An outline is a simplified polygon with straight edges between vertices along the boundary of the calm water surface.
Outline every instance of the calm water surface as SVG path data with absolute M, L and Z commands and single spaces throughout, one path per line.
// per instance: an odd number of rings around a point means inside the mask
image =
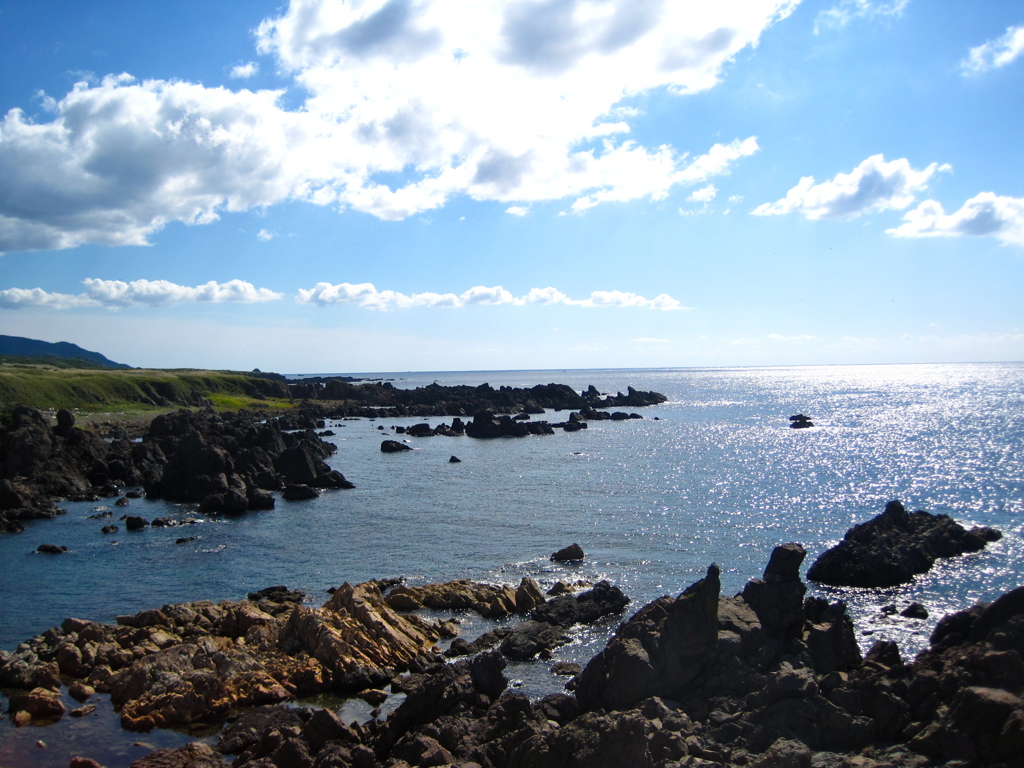
M 583 432 L 494 441 L 439 437 L 413 439 L 410 454 L 380 454 L 380 441 L 412 419 L 355 420 L 332 425 L 339 450 L 328 462 L 358 486 L 300 503 L 279 502 L 275 510 L 230 520 L 205 519 L 195 526 L 101 535 L 102 520 L 88 519 L 102 504 L 67 504 L 65 517 L 33 524 L 24 533 L 0 535 L 0 648 L 7 650 L 70 615 L 108 622 L 119 614 L 195 599 L 241 599 L 247 592 L 278 583 L 307 591 L 307 602 L 321 603 L 330 585 L 401 575 L 413 583 L 463 578 L 512 583 L 529 574 L 546 586 L 559 579 L 611 579 L 633 599 L 633 609 L 660 595 L 678 593 L 717 561 L 727 594 L 761 573 L 774 545 L 797 540 L 809 550 L 805 567 L 852 526 L 879 513 L 888 500 L 1002 530 L 1006 536 L 983 552 L 945 562 L 907 587 L 883 591 L 833 590 L 821 593 L 848 600 L 865 648 L 878 638 L 896 639 L 907 656 L 919 651 L 939 616 L 1021 585 L 1024 548 L 1024 364 L 940 365 L 379 374 L 403 388 L 431 383 L 527 386 L 554 382 L 615 392 L 630 386 L 664 392 L 670 402 L 641 410 L 644 420 L 593 423 Z M 0 728 L 0 767 L 42 737 L 49 742 L 85 738 L 117 725 L 111 714 L 43 729 Z M 550 675 L 550 663 L 515 664 L 508 672 L 532 696 L 560 689 L 563 681 Z M 616 622 L 579 631 L 555 659 L 584 661 L 602 646 Z M 136 500 L 127 511 L 147 517 L 195 515 L 194 508 Z M 921 601 L 932 614 L 926 621 L 882 616 L 881 606 Z M 549 554 L 574 541 L 583 545 L 588 559 L 579 566 L 554 565 Z M 117 768 L 140 756 L 129 735 L 105 764 Z M 68 765 L 53 744 L 32 754 L 34 765 Z M 787 416 L 800 412 L 813 416 L 815 429 L 790 430 Z M 155 732 L 144 739 L 153 746 L 184 743 L 186 736 Z M 65 544 L 71 551 L 58 557 L 33 554 L 41 543 Z M 463 632 L 468 638 L 494 625 L 465 615 Z M 198 537 L 191 544 L 174 544 L 185 535 Z

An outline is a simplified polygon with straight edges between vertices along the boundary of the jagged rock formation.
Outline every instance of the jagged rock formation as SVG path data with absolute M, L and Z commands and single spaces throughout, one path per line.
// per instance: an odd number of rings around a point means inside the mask
M 831 586 L 888 587 L 911 582 L 915 575 L 927 572 L 937 559 L 979 551 L 989 542 L 1000 539 L 1001 533 L 993 529 L 980 527 L 967 530 L 946 515 L 934 515 L 924 511 L 908 513 L 899 501 L 890 501 L 882 514 L 849 530 L 839 544 L 821 554 L 808 570 L 808 579 Z
M 862 659 L 844 605 L 807 597 L 798 571 L 806 552 L 797 544 L 776 548 L 762 578 L 750 581 L 736 597 L 721 596 L 717 567 L 677 597 L 660 597 L 628 619 L 574 682 L 575 695 L 561 692 L 534 702 L 507 689 L 502 652 L 492 650 L 448 664 L 421 649 L 430 647 L 412 617 L 388 616 L 375 587 L 341 589 L 322 610 L 273 601 L 280 594 L 271 590 L 256 603 L 186 604 L 126 617 L 116 629 L 74 619 L 0 658 L 0 684 L 27 690 L 17 701 L 45 712 L 61 677 L 82 675 L 117 692 L 127 723 L 188 721 L 182 714 L 199 710 L 208 718 L 226 707 L 276 699 L 288 686 L 311 691 L 343 679 L 353 691 L 384 658 L 406 665 L 411 673 L 391 679 L 391 689 L 407 696 L 387 719 L 345 725 L 332 711 L 264 704 L 251 708 L 224 730 L 215 749 L 197 745 L 155 752 L 134 766 L 216 765 L 217 754 L 235 755 L 234 768 L 403 768 L 444 765 L 488 768 L 710 768 L 714 765 L 801 768 L 923 768 L 955 761 L 964 766 L 1020 768 L 1024 756 L 1024 587 L 942 619 L 931 636 L 931 648 L 907 663 L 894 643 L 878 642 Z M 95 673 L 98 665 L 120 664 L 120 671 Z
M 131 442 L 122 437 L 108 442 L 95 432 L 76 427 L 73 413 L 58 411 L 56 427 L 38 410 L 17 405 L 11 412 L 9 422 L 0 429 L 0 531 L 23 531 L 24 521 L 61 514 L 53 499 L 94 500 L 119 495 L 123 486 L 144 486 L 147 497 L 198 503 L 202 512 L 210 514 L 237 514 L 274 507 L 272 492 L 293 484 L 317 488 L 350 488 L 354 486 L 324 462 L 336 448 L 308 430 L 290 434 L 275 419 L 262 423 L 251 415 L 219 415 L 211 411 L 179 411 L 154 417 L 142 442 Z
M 386 684 L 397 671 L 407 669 L 419 657 L 430 653 L 441 632 L 436 625 L 416 617 L 404 617 L 389 609 L 374 583 L 352 586 L 346 583 L 339 587 L 321 609 L 296 603 L 296 595 L 280 587 L 254 594 L 258 600 L 186 603 L 119 617 L 117 627 L 72 618 L 23 645 L 13 654 L 0 652 L 0 686 L 59 691 L 62 677 L 86 682 L 97 691 L 109 692 L 125 729 L 138 731 L 213 721 L 238 708 L 254 706 L 327 691 L 354 692 Z

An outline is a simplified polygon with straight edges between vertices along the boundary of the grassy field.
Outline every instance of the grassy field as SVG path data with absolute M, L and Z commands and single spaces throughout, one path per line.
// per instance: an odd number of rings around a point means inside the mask
M 0 410 L 16 404 L 24 404 L 43 409 L 65 408 L 87 413 L 107 413 L 125 411 L 153 414 L 178 407 L 190 407 L 211 404 L 219 410 L 237 410 L 241 408 L 284 409 L 291 407 L 286 386 L 280 381 L 260 375 L 225 371 L 191 370 L 114 370 L 85 367 L 67 367 L 67 361 L 59 362 L 5 358 L 0 361 Z

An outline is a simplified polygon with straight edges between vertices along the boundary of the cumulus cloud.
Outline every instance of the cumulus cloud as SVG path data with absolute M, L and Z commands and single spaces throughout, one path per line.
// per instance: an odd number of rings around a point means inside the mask
M 841 0 L 838 4 L 819 13 L 815 23 L 815 35 L 825 28 L 841 28 L 858 19 L 873 19 L 881 17 L 900 17 L 910 0 Z
M 476 304 L 525 306 L 529 304 L 550 305 L 560 304 L 583 307 L 630 307 L 663 310 L 685 309 L 679 301 L 665 294 L 649 299 L 634 293 L 618 291 L 594 291 L 588 298 L 576 300 L 552 287 L 531 289 L 525 296 L 515 297 L 501 286 L 476 286 L 460 294 L 416 293 L 411 295 L 389 290 L 379 290 L 371 283 L 352 284 L 348 283 L 333 284 L 321 282 L 311 289 L 300 289 L 296 297 L 297 303 L 324 306 L 334 304 L 350 304 L 376 310 L 405 309 L 415 307 L 462 307 Z
M 256 46 L 309 97 L 292 110 L 282 105 L 279 91 L 230 90 L 177 81 L 135 81 L 128 75 L 109 76 L 96 84 L 81 82 L 65 97 L 52 99 L 53 120 L 36 124 L 14 109 L 0 122 L 0 251 L 67 248 L 81 244 L 140 245 L 168 223 L 204 224 L 224 214 L 294 200 L 358 211 L 392 221 L 440 207 L 455 196 L 509 203 L 514 209 L 536 201 L 572 200 L 574 212 L 608 202 L 664 198 L 674 186 L 704 184 L 758 148 L 753 137 L 717 145 L 694 159 L 686 148 L 647 146 L 628 138 L 636 112 L 625 100 L 658 88 L 681 96 L 712 89 L 736 53 L 757 45 L 762 32 L 791 13 L 799 0 L 724 0 L 711 4 L 642 0 L 360 0 L 292 0 L 282 12 L 258 25 Z M 249 65 L 240 65 L 232 74 L 247 74 Z
M 775 202 L 762 204 L 751 212 L 755 215 L 773 215 L 800 213 L 810 219 L 831 218 L 852 219 L 869 212 L 906 209 L 914 202 L 915 194 L 925 189 L 928 183 L 937 172 L 950 170 L 950 166 L 933 163 L 922 170 L 914 170 L 907 159 L 898 159 L 887 163 L 881 154 L 869 157 L 849 174 L 840 173 L 832 180 L 816 184 L 812 176 L 803 177 L 797 185 L 788 191 L 786 197 Z
M 38 125 L 26 119 L 20 110 L 10 110 L 0 123 L 0 251 L 70 248 L 86 242 L 108 245 L 145 245 L 149 235 L 173 221 L 200 225 L 217 219 L 221 210 L 242 211 L 291 197 L 312 200 L 329 182 L 332 152 L 321 123 L 307 113 L 282 111 L 277 104 L 279 92 L 232 91 L 179 82 L 148 81 L 140 84 L 125 75 L 106 78 L 95 88 L 80 82 L 58 105 L 57 119 Z M 326 161 L 318 173 L 317 154 Z
M 0 291 L 0 308 L 14 309 L 32 307 L 36 308 L 65 309 L 88 307 L 108 307 L 159 306 L 186 303 L 256 303 L 281 299 L 283 295 L 264 288 L 257 288 L 250 283 L 235 279 L 222 284 L 214 281 L 195 287 L 182 286 L 165 280 L 137 280 L 129 282 L 88 278 L 82 282 L 86 289 L 84 293 L 75 295 L 47 292 L 40 288 L 30 289 L 13 288 Z
M 976 75 L 992 69 L 1008 65 L 1024 54 L 1024 25 L 1008 28 L 1005 34 L 998 38 L 987 42 L 977 47 L 971 48 L 967 56 L 961 63 L 961 71 L 966 76 Z
M 259 73 L 259 66 L 257 62 L 248 62 L 244 64 L 235 65 L 230 72 L 230 77 L 236 79 L 248 79 Z
M 40 308 L 60 310 L 73 308 L 101 306 L 99 302 L 86 295 L 76 295 L 48 292 L 40 288 L 29 289 L 9 288 L 0 291 L 0 309 Z
M 890 235 L 907 238 L 930 237 L 991 236 L 1002 242 L 1024 248 L 1024 199 L 996 195 L 990 192 L 983 192 L 966 201 L 956 213 L 946 214 L 940 203 L 934 200 L 924 201 L 903 216 L 904 223 L 897 227 L 886 231 Z

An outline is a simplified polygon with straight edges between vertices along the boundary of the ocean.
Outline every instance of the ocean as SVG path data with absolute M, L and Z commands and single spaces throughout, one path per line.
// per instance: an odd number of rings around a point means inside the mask
M 241 599 L 250 591 L 277 584 L 306 591 L 308 603 L 321 604 L 331 586 L 400 575 L 413 584 L 461 578 L 516 584 L 527 574 L 546 588 L 558 580 L 611 580 L 633 600 L 625 615 L 663 594 L 678 594 L 716 562 L 722 570 L 723 593 L 732 594 L 762 572 L 774 545 L 795 541 L 808 548 L 807 566 L 851 527 L 876 515 L 894 498 L 909 508 L 947 514 L 964 524 L 998 527 L 1005 537 L 978 553 L 943 562 L 908 586 L 885 590 L 810 589 L 809 593 L 847 600 L 864 649 L 877 639 L 895 639 L 907 658 L 923 648 L 938 617 L 1024 584 L 1024 363 L 751 368 L 371 373 L 400 387 L 489 383 L 492 387 L 560 383 L 612 393 L 631 387 L 667 394 L 668 403 L 638 410 L 643 420 L 592 422 L 586 431 L 514 439 L 396 438 L 392 426 L 452 419 L 360 419 L 329 424 L 339 451 L 327 461 L 357 486 L 304 502 L 278 502 L 275 510 L 229 519 L 204 518 L 196 526 L 101 534 L 102 520 L 88 518 L 102 507 L 152 518 L 196 514 L 186 506 L 138 499 L 125 511 L 108 504 L 68 503 L 66 516 L 32 524 L 21 534 L 0 534 L 0 648 L 6 650 L 70 616 L 112 622 L 117 615 L 194 599 Z M 111 768 L 126 766 L 150 746 L 181 745 L 188 735 L 154 732 L 133 748 L 138 735 L 120 733 L 108 701 L 96 716 L 45 728 L 14 729 L 8 720 L 0 726 L 0 766 L 13 766 L 32 750 L 32 765 L 68 765 L 67 749 L 92 756 Z M 506 672 L 518 689 L 536 697 L 561 689 L 565 679 L 550 674 L 553 660 L 584 662 L 602 646 L 622 617 L 576 631 L 572 643 L 557 650 L 552 661 L 512 664 Z M 554 564 L 550 553 L 576 541 L 587 554 L 581 564 Z M 923 621 L 882 613 L 884 605 L 904 606 L 920 601 L 931 615 Z M 378 447 L 384 438 L 409 439 L 413 452 L 383 455 Z M 461 615 L 464 638 L 470 640 L 495 624 Z M 799 412 L 813 417 L 814 429 L 790 430 L 788 417 Z M 70 547 L 59 557 L 34 554 L 44 542 Z M 354 703 L 335 702 L 346 717 L 366 716 Z M 536 419 L 564 420 L 566 414 L 549 413 Z M 189 544 L 174 543 L 181 536 L 196 536 Z

